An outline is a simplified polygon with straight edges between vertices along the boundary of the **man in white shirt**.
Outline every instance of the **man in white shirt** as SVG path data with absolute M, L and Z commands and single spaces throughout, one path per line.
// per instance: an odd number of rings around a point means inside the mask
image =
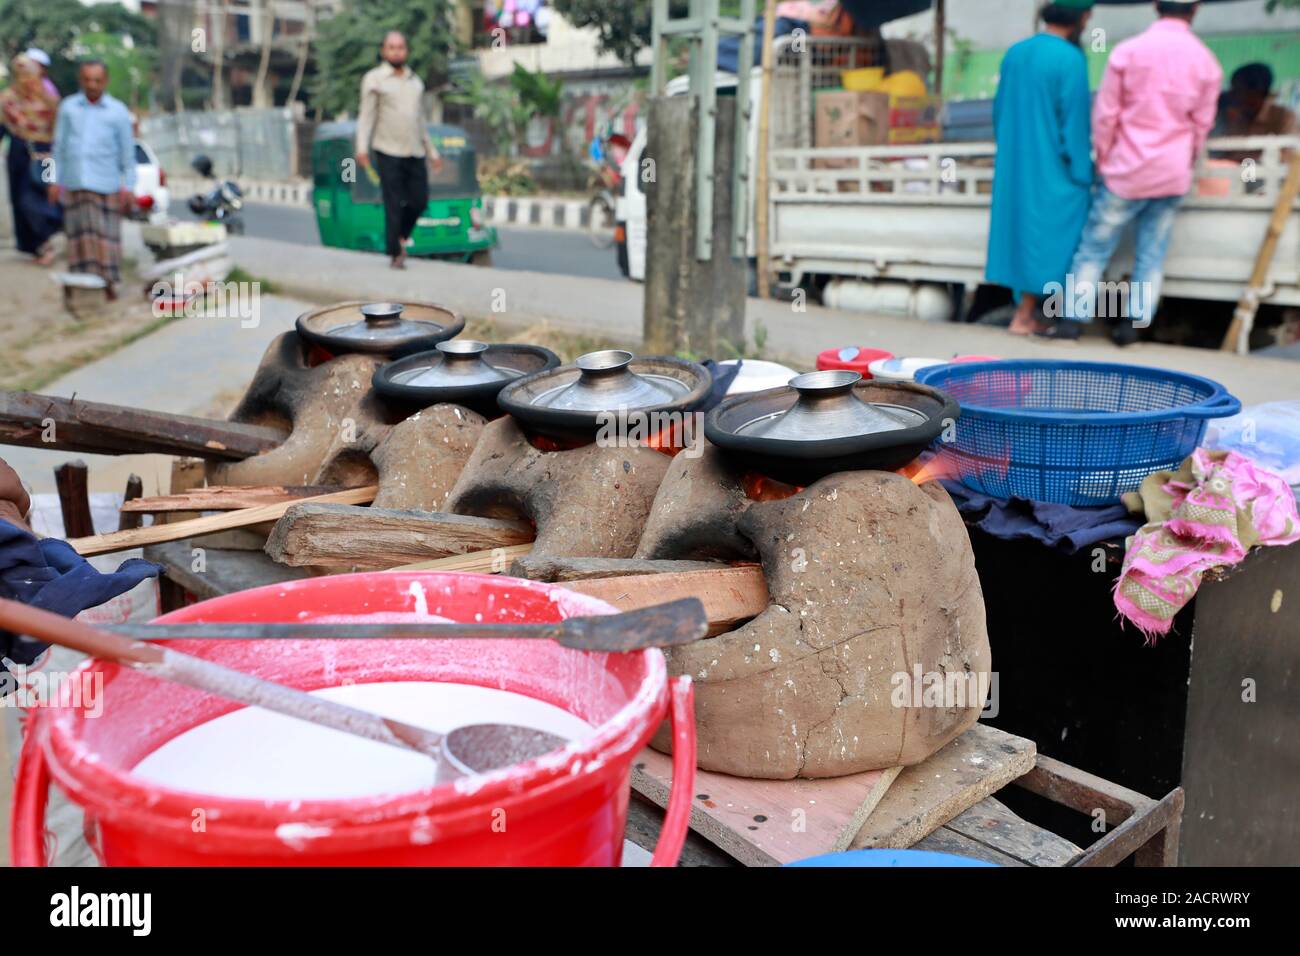
M 382 63 L 367 73 L 362 81 L 358 124 L 356 162 L 365 169 L 373 162 L 380 179 L 386 220 L 386 249 L 394 269 L 405 268 L 406 244 L 428 202 L 428 174 L 442 161 L 428 136 L 422 105 L 424 84 L 406 65 L 408 51 L 406 39 L 400 32 L 392 31 L 385 36 L 381 48 Z

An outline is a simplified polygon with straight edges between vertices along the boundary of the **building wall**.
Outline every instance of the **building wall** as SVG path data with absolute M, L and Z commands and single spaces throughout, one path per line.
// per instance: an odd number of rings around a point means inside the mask
M 615 55 L 598 53 L 598 32 L 592 28 L 577 28 L 557 13 L 552 13 L 547 43 L 512 45 L 474 50 L 474 55 L 484 76 L 493 79 L 510 75 L 516 62 L 533 71 L 541 71 L 547 74 L 584 73 L 600 70 L 624 70 L 624 65 Z M 649 52 L 643 49 L 637 65 L 648 68 L 652 58 Z

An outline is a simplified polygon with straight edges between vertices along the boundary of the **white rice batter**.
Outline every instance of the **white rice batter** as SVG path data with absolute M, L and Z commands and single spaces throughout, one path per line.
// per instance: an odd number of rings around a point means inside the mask
M 414 791 L 431 785 L 434 775 L 433 762 L 427 757 L 250 706 L 199 725 L 167 742 L 136 765 L 134 775 L 174 789 L 231 797 L 285 800 L 330 799 Z M 583 720 L 553 705 L 511 692 L 465 684 L 409 681 L 357 684 L 314 691 L 318 696 L 444 733 L 462 725 L 476 723 L 511 723 L 539 729 L 573 740 L 590 734 L 593 728 Z

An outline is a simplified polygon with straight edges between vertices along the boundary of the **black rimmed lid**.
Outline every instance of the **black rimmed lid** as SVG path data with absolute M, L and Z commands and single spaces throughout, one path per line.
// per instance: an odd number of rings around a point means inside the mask
M 790 386 L 728 397 L 710 412 L 705 420 L 705 436 L 730 458 L 759 473 L 794 485 L 804 485 L 833 472 L 852 470 L 895 470 L 914 460 L 961 413 L 956 401 L 941 391 L 913 383 L 861 381 L 857 372 L 831 371 L 795 377 Z
M 573 364 L 539 373 L 504 386 L 498 397 L 501 408 L 528 427 L 544 434 L 568 438 L 592 435 L 613 417 L 623 418 L 630 413 L 681 412 L 692 410 L 707 397 L 712 381 L 709 371 L 696 363 L 669 357 L 636 357 L 624 350 L 607 350 L 581 355 Z
M 863 379 L 859 372 L 848 370 L 825 370 L 794 376 L 788 384 L 798 395 L 793 404 L 773 411 L 765 410 L 752 420 L 737 424 L 735 434 L 770 439 L 809 441 L 849 437 L 901 430 L 923 424 L 928 418 L 923 412 L 904 406 L 863 401 L 854 391 L 854 386 Z
M 444 402 L 463 404 L 491 417 L 499 413 L 496 402 L 497 393 L 509 382 L 559 365 L 560 359 L 548 349 L 532 345 L 510 344 L 491 345 L 471 340 L 451 340 L 438 344 L 434 350 L 415 354 L 384 365 L 373 375 L 373 385 L 378 393 L 388 398 L 424 407 Z
M 390 355 L 397 355 L 433 349 L 438 343 L 452 338 L 464 328 L 464 318 L 452 310 L 428 303 L 408 302 L 350 302 L 333 305 L 306 313 L 297 319 L 297 332 L 306 340 L 334 354 L 357 352 Z

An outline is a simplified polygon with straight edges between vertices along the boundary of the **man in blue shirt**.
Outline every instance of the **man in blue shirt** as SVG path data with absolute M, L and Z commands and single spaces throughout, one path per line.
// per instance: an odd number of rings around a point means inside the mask
M 116 299 L 115 284 L 120 282 L 121 240 L 121 217 L 133 201 L 136 171 L 132 117 L 124 105 L 105 91 L 109 73 L 103 61 L 88 60 L 80 64 L 78 76 L 81 92 L 65 99 L 59 108 L 54 137 L 55 184 L 50 187 L 50 199 L 57 202 L 61 197 L 65 206 L 64 227 L 71 271 L 98 275 L 105 280 L 108 299 Z

